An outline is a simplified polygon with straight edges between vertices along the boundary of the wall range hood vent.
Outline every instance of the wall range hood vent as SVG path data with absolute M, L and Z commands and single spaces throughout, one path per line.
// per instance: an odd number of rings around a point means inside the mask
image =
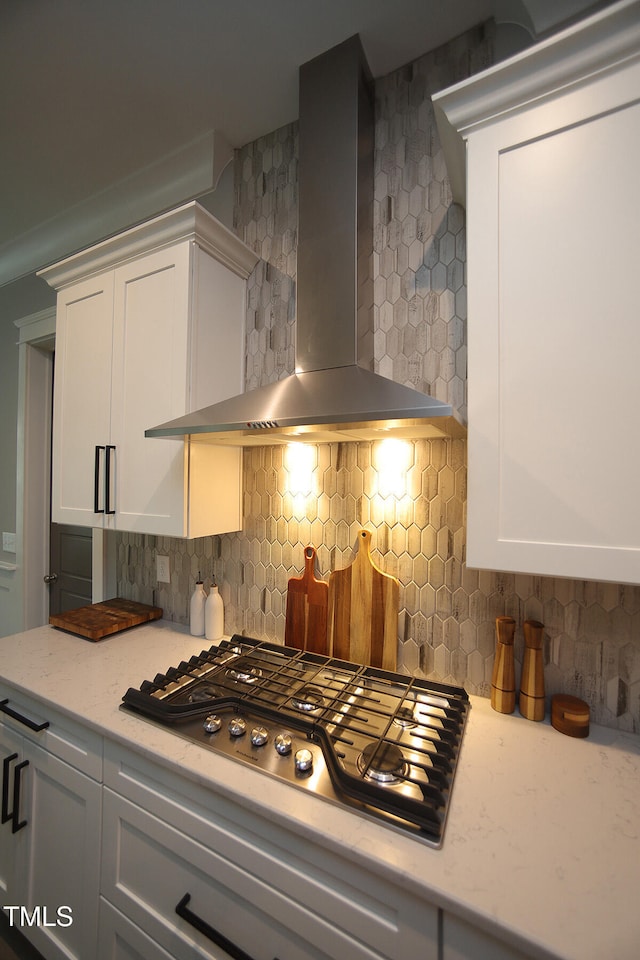
M 374 123 L 371 78 L 358 35 L 300 67 L 299 146 L 299 210 L 297 266 L 296 372 L 286 378 L 145 431 L 147 437 L 189 437 L 193 440 L 250 446 L 302 440 L 321 442 L 376 439 L 393 435 L 407 439 L 466 435 L 451 406 L 373 372 L 373 307 L 372 250 Z

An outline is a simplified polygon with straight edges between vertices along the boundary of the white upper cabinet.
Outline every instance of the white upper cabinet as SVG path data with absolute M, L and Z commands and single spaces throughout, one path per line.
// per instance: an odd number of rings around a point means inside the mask
M 446 138 L 456 131 L 466 143 L 469 423 L 468 564 L 474 567 L 640 584 L 640 516 L 637 494 L 640 471 L 640 434 L 636 422 L 640 404 L 640 331 L 637 278 L 640 255 L 640 1 L 626 0 L 434 98 Z
M 197 537 L 241 528 L 241 451 L 235 448 L 215 448 L 187 441 L 144 438 L 144 430 L 243 391 L 245 282 L 258 259 L 241 241 L 193 202 L 42 271 L 42 275 L 58 292 L 57 302 L 52 485 L 52 518 L 55 522 L 182 537 Z

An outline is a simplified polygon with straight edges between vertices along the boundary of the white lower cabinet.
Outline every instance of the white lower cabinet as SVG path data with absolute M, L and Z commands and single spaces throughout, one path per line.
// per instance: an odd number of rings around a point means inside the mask
M 301 836 L 222 795 L 212 787 L 199 785 L 107 739 L 34 700 L 0 686 L 0 761 L 2 765 L 2 822 L 0 826 L 0 893 L 5 914 L 47 960 L 333 960 L 522 960 L 530 955 L 481 930 L 351 861 L 348 848 L 339 852 Z
M 284 956 L 293 960 L 322 960 L 333 956 L 374 957 L 374 952 L 360 949 L 317 917 L 303 915 L 298 905 L 276 889 L 260 882 L 245 870 L 108 790 L 105 794 L 105 834 L 114 840 L 105 850 L 104 868 L 113 883 L 111 894 L 115 903 L 142 929 L 177 958 L 233 956 L 234 948 L 257 960 Z
M 9 920 L 49 960 L 84 960 L 95 955 L 97 939 L 97 898 L 100 856 L 101 784 L 93 777 L 101 771 L 101 739 L 34 702 L 4 693 L 0 731 L 0 746 L 2 750 L 2 823 L 0 827 L 0 841 L 2 905 Z
M 435 960 L 438 956 L 438 911 L 404 890 L 398 889 L 349 862 L 348 851 L 341 857 L 245 810 L 212 791 L 190 783 L 187 797 L 184 781 L 138 757 L 106 744 L 101 896 L 106 899 L 100 922 L 101 959 L 137 956 L 143 934 L 177 960 L 199 958 L 269 960 L 404 960 L 408 955 Z M 134 929 L 118 921 L 119 914 L 133 924 Z M 132 932 L 129 954 L 125 950 L 128 932 Z

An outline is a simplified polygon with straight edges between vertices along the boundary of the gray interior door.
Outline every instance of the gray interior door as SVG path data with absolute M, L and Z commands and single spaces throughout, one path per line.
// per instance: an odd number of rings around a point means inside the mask
M 55 615 L 92 603 L 92 529 L 52 523 L 50 528 L 49 613 Z

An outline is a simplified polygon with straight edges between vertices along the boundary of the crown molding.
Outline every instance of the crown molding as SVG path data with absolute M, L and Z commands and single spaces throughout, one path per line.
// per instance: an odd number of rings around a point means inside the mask
M 54 289 L 59 290 L 83 278 L 101 273 L 136 257 L 183 240 L 193 240 L 212 256 L 239 276 L 246 278 L 259 260 L 257 255 L 240 239 L 194 200 L 90 247 L 38 272 L 40 276 Z
M 110 236 L 136 223 L 215 189 L 222 171 L 233 157 L 233 149 L 220 132 L 212 130 L 151 164 L 19 236 L 0 248 L 0 286 L 33 273 L 41 268 L 93 243 L 98 239 Z
M 640 58 L 640 0 L 622 0 L 539 43 L 466 80 L 433 95 L 436 118 L 447 161 L 454 199 L 465 204 L 465 141 L 472 132 L 529 106 L 549 100 L 559 92 L 586 84 L 599 74 L 616 70 Z

